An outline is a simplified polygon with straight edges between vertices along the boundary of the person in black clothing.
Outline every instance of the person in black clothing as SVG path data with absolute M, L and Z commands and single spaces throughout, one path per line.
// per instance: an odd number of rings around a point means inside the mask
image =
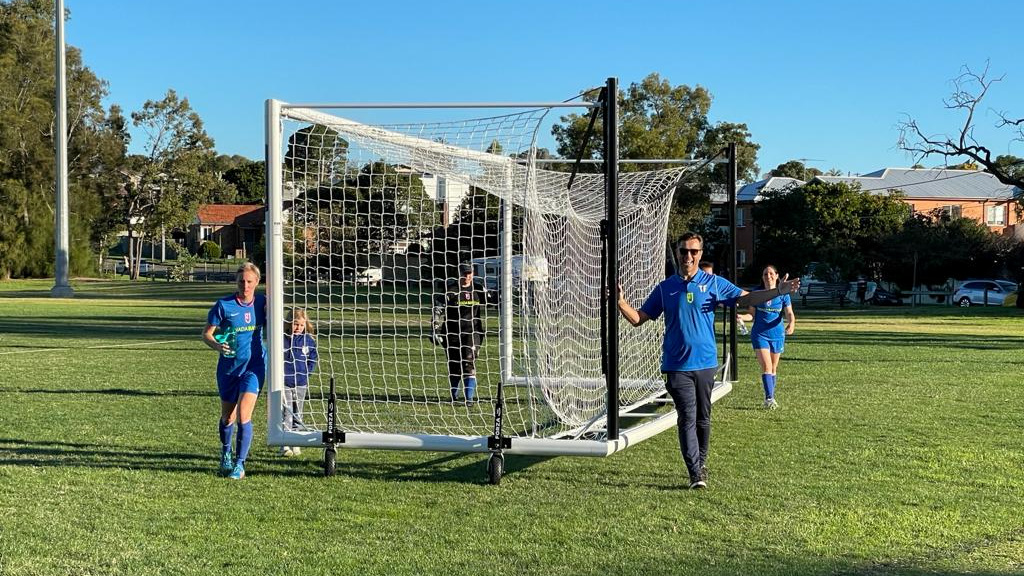
M 474 404 L 477 381 L 475 365 L 479 348 L 484 338 L 484 328 L 480 310 L 486 302 L 486 294 L 476 287 L 473 282 L 474 274 L 472 264 L 459 264 L 459 280 L 449 280 L 446 285 L 445 294 L 437 296 L 436 305 L 444 309 L 443 321 L 440 323 L 438 336 L 445 349 L 447 360 L 452 402 L 459 400 L 460 380 L 464 385 L 465 399 L 468 405 Z

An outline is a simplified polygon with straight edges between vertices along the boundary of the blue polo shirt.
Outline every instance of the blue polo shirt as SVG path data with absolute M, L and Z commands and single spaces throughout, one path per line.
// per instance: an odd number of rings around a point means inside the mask
M 218 300 L 209 311 L 207 322 L 221 329 L 234 328 L 236 335 L 235 356 L 231 358 L 221 355 L 218 362 L 218 379 L 238 377 L 247 371 L 254 372 L 262 386 L 265 373 L 265 360 L 266 354 L 263 342 L 263 329 L 266 324 L 266 297 L 262 294 L 256 294 L 252 303 L 244 304 L 233 294 Z
M 678 274 L 666 279 L 656 286 L 640 309 L 652 320 L 665 314 L 665 333 L 663 343 L 662 372 L 692 371 L 718 367 L 716 338 L 714 328 L 714 311 L 717 305 L 732 306 L 742 293 L 741 289 L 723 278 L 699 270 L 691 280 L 685 280 Z
M 774 298 L 755 307 L 754 320 L 751 332 L 752 337 L 760 337 L 776 340 L 785 338 L 785 328 L 782 319 L 782 311 L 791 304 L 790 294 L 783 294 Z

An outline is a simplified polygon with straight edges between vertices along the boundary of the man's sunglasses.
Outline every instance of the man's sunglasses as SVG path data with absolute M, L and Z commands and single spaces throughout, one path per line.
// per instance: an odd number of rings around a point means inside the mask
M 702 252 L 702 249 L 679 248 L 680 253 L 687 253 L 687 252 L 691 255 L 696 255 Z

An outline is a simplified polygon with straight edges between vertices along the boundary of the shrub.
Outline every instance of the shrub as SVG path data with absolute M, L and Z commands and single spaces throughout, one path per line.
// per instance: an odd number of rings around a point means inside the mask
M 212 241 L 208 240 L 203 242 L 200 252 L 206 259 L 217 259 L 221 257 L 222 253 L 220 246 Z

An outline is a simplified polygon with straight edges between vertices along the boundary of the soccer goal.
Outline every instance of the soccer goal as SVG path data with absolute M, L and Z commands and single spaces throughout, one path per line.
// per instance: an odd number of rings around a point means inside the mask
M 667 222 L 673 191 L 692 166 L 618 172 L 615 98 L 600 98 L 597 102 L 428 105 L 291 104 L 267 101 L 269 360 L 269 444 L 326 447 L 326 473 L 334 470 L 335 447 L 473 452 L 491 452 L 488 469 L 492 483 L 500 480 L 504 454 L 606 456 L 674 426 L 676 418 L 659 372 L 662 326 L 653 322 L 639 328 L 619 327 L 613 298 L 619 283 L 632 298 L 642 298 L 665 276 Z M 567 164 L 563 172 L 537 161 L 537 135 L 550 113 L 572 106 L 601 119 L 605 129 L 602 172 L 596 173 Z M 473 401 L 466 401 L 465 378 L 453 384 L 450 344 L 445 333 L 445 295 L 467 265 L 474 269 L 471 305 L 480 317 L 474 329 L 472 366 L 453 370 L 476 371 Z M 304 309 L 313 327 L 319 361 L 309 378 L 307 399 L 299 417 L 285 402 L 286 359 L 283 350 L 287 317 L 296 309 Z M 429 120 L 390 120 L 409 110 L 422 110 Z M 715 400 L 730 391 L 728 381 L 715 390 Z M 613 78 L 601 94 L 618 93 Z M 373 121 L 348 119 L 357 113 Z

